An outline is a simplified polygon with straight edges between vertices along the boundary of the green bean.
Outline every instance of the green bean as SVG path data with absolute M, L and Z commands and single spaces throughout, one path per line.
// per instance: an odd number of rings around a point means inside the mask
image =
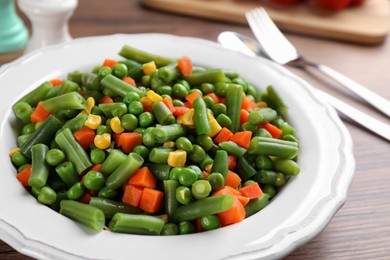
M 243 158 L 238 158 L 236 167 L 237 171 L 241 178 L 245 181 L 249 179 L 256 174 L 256 171 L 246 159 L 245 157 L 241 157 Z
M 165 83 L 168 83 L 173 81 L 177 79 L 179 75 L 179 71 L 177 66 L 177 62 L 173 62 L 169 64 L 162 67 L 158 69 L 158 77 L 164 80 Z
M 224 150 L 229 154 L 234 155 L 238 158 L 243 157 L 245 154 L 247 150 L 244 148 L 231 141 L 224 141 L 226 142 L 221 142 L 219 145 L 220 148 Z
M 259 155 L 256 157 L 255 164 L 256 168 L 262 170 L 271 170 L 273 168 L 272 161 L 270 157 L 265 155 Z
M 218 82 L 222 82 L 226 80 L 226 77 L 222 70 L 218 69 L 209 69 L 204 71 L 194 72 L 189 76 L 185 76 L 184 79 L 192 86 L 200 85 L 204 83 L 209 83 L 214 84 Z
M 197 200 L 190 203 L 182 206 L 176 209 L 174 213 L 174 219 L 176 223 L 184 221 L 191 221 L 204 216 L 213 215 L 227 210 L 233 205 L 234 201 L 233 196 L 226 194 L 222 195 L 214 196 L 200 200 Z
M 203 180 L 204 178 L 203 171 L 196 165 L 189 165 L 185 168 L 189 169 L 194 170 L 198 177 L 198 180 Z
M 176 189 L 175 195 L 175 199 L 180 203 L 184 205 L 190 203 L 192 200 L 192 193 L 190 188 L 186 186 L 178 186 Z
M 31 148 L 32 162 L 31 175 L 28 181 L 28 184 L 32 187 L 42 187 L 46 184 L 49 174 L 49 166 L 47 165 L 45 157 L 48 150 L 47 146 L 43 144 L 36 144 Z
M 173 220 L 173 214 L 175 211 L 179 206 L 178 200 L 176 198 L 176 191 L 179 186 L 179 182 L 175 180 L 165 180 L 163 181 L 164 193 L 164 206 L 165 212 L 168 216 L 169 221 Z
M 54 203 L 50 204 L 50 207 L 57 212 L 59 212 L 60 208 L 60 204 L 62 200 L 64 200 L 68 199 L 67 194 L 68 193 L 64 190 L 57 192 L 56 195 L 56 199 Z
M 170 109 L 166 106 L 164 102 L 160 101 L 156 102 L 155 101 L 152 105 L 152 110 L 158 123 L 162 125 L 166 125 L 173 121 L 174 119 L 174 117 Z
M 173 151 L 173 149 L 171 148 L 158 147 L 154 147 L 151 151 L 148 158 L 151 162 L 159 164 L 166 164 L 168 159 L 169 153 Z
M 198 163 L 202 161 L 205 158 L 206 154 L 206 153 L 202 147 L 196 144 L 193 144 L 193 149 L 188 155 L 190 160 L 196 163 Z
M 286 117 L 288 111 L 288 107 L 286 106 L 281 98 L 274 88 L 271 86 L 267 86 L 266 91 L 266 92 L 262 97 L 262 98 L 269 106 L 273 108 L 284 117 Z
M 56 166 L 61 163 L 65 160 L 65 155 L 63 151 L 59 149 L 55 148 L 53 148 L 48 151 L 46 155 L 46 161 L 49 165 L 54 166 Z
M 200 145 L 205 151 L 210 151 L 208 150 L 212 149 L 214 143 L 211 137 L 206 135 L 198 135 L 196 138 L 196 143 Z
M 187 134 L 187 129 L 184 125 L 180 124 L 173 124 L 169 125 L 163 125 L 154 127 L 152 131 L 152 135 L 155 141 L 159 143 L 163 143 L 169 141 L 174 141 L 178 138 L 183 136 Z
M 118 193 L 119 192 L 115 189 L 112 189 L 106 186 L 103 187 L 103 188 L 99 190 L 98 195 L 98 197 L 103 198 L 109 199 L 113 199 L 117 197 Z
M 16 117 L 20 120 L 24 122 L 30 122 L 30 117 L 33 110 L 32 106 L 26 102 L 20 101 L 21 102 L 17 102 L 13 107 L 13 111 Z
M 14 104 L 16 104 L 20 102 L 25 102 L 29 104 L 34 107 L 38 104 L 38 102 L 42 101 L 52 88 L 53 87 L 51 83 L 49 81 L 45 81 L 39 86 L 24 96 Z
M 65 183 L 62 180 L 57 174 L 50 174 L 53 172 L 50 172 L 47 182 L 47 186 L 51 187 L 54 191 L 58 192 L 66 189 L 67 187 Z
M 269 203 L 269 198 L 272 197 L 268 194 L 264 194 L 263 196 L 250 200 L 248 204 L 244 207 L 246 214 L 246 218 L 256 213 L 262 209 Z
M 24 134 L 17 137 L 17 143 L 18 147 L 22 147 L 30 138 L 32 135 L 33 137 L 33 133 L 29 134 Z
M 266 185 L 261 186 L 261 188 L 264 193 L 269 195 L 270 197 L 271 198 L 275 196 L 277 192 L 274 186 L 270 184 L 264 184 Z
M 231 119 L 232 123 L 229 129 L 234 133 L 240 130 L 240 115 L 242 104 L 243 95 L 243 91 L 242 86 L 235 84 L 229 84 L 227 89 L 226 92 L 226 100 L 227 116 Z
M 37 200 L 41 203 L 47 205 L 53 204 L 56 200 L 57 199 L 57 195 L 55 191 L 51 188 L 47 186 L 45 186 L 40 190 Z
M 151 235 L 160 235 L 165 223 L 163 219 L 154 216 L 135 214 L 116 213 L 113 217 L 109 223 L 109 229 L 113 232 L 128 233 L 132 234 Z
M 138 214 L 142 212 L 139 208 L 124 204 L 124 203 L 109 199 L 105 198 L 93 197 L 92 196 L 89 205 L 90 205 L 100 209 L 104 214 L 106 218 L 111 218 L 117 213 Z
M 90 205 L 75 201 L 69 200 L 62 200 L 60 204 L 60 213 L 97 231 L 101 231 L 105 224 L 105 216 L 103 212 L 99 209 Z
M 205 180 L 198 180 L 192 184 L 191 189 L 192 194 L 194 198 L 198 200 L 207 198 L 210 194 L 212 190 L 212 187 L 209 181 Z
M 250 113 L 248 117 L 248 122 L 255 125 L 260 123 L 264 121 L 270 122 L 276 119 L 277 118 L 277 114 L 276 111 L 270 108 L 266 107 L 267 108 L 262 108 L 255 110 L 251 112 Z
M 298 155 L 298 148 L 296 143 L 279 139 L 270 138 L 262 137 L 255 137 L 250 141 L 250 145 L 248 151 L 249 154 L 266 155 L 270 156 L 274 156 L 287 159 L 292 159 Z
M 197 97 L 194 101 L 193 107 L 194 109 L 194 123 L 197 135 L 208 134 L 211 130 L 210 124 L 208 118 L 206 105 L 202 97 Z
M 275 170 L 276 171 L 281 172 L 285 174 L 295 176 L 299 174 L 300 170 L 299 165 L 294 161 L 290 159 L 286 159 L 278 158 L 274 160 L 273 161 L 273 166 Z
M 101 80 L 101 84 L 104 91 L 104 89 L 108 90 L 114 94 L 123 97 L 125 97 L 128 92 L 136 92 L 141 97 L 145 96 L 145 93 L 141 90 L 136 87 L 131 85 L 120 79 L 111 74 L 109 74 Z
M 228 173 L 228 153 L 224 150 L 218 150 L 216 153 L 211 170 L 211 173 L 220 173 L 224 178 L 225 181 Z
M 177 235 L 179 233 L 179 229 L 177 225 L 174 223 L 168 223 L 166 224 L 165 224 L 161 232 L 161 235 Z
M 81 81 L 82 86 L 87 89 L 98 90 L 100 87 L 100 78 L 97 74 L 88 72 L 82 74 Z
M 65 129 L 58 133 L 55 138 L 56 143 L 58 144 L 65 154 L 67 159 L 73 163 L 77 173 L 81 175 L 87 171 L 92 167 L 92 164 L 87 153 L 81 146 L 74 137 L 72 133 L 69 128 L 65 128 Z
M 70 129 L 72 133 L 80 129 L 84 126 L 85 121 L 87 120 L 88 116 L 87 114 L 80 114 L 75 117 L 65 122 L 63 126 L 62 127 L 63 129 L 68 128 Z
M 128 45 L 124 45 L 121 50 L 120 49 L 119 55 L 127 59 L 133 60 L 141 64 L 149 62 L 154 61 L 157 67 L 159 67 L 167 65 L 172 63 L 173 59 L 168 58 L 157 55 L 140 50 L 135 48 Z
M 99 190 L 104 187 L 105 181 L 104 175 L 100 172 L 91 170 L 84 175 L 84 185 L 87 189 L 92 190 Z
M 279 172 L 277 173 L 276 174 L 276 180 L 274 186 L 279 187 L 281 187 L 285 185 L 287 180 L 285 174 Z
M 86 108 L 86 102 L 84 98 L 79 94 L 76 92 L 71 92 L 56 96 L 49 99 L 42 101 L 42 104 L 45 109 L 46 110 L 51 113 L 56 113 L 61 110 L 65 109 L 76 110 L 81 110 Z
M 30 137 L 23 144 L 20 148 L 24 155 L 28 156 L 26 157 L 31 157 L 31 147 L 36 144 L 40 143 L 44 144 L 49 145 L 56 133 L 58 129 L 60 129 L 62 125 L 62 122 L 54 116 L 50 115 Z
M 205 170 L 205 168 L 209 165 L 213 163 L 213 160 L 207 153 L 204 158 L 199 162 L 199 165 L 201 169 Z
M 68 73 L 67 78 L 69 80 L 76 82 L 77 84 L 81 84 L 81 78 L 83 73 L 79 71 L 75 71 Z
M 106 180 L 106 186 L 107 186 L 112 189 L 116 189 L 122 186 L 135 172 L 137 170 L 140 168 L 144 161 L 142 157 L 139 155 L 135 153 L 130 153 L 125 159 Z
M 126 75 L 132 78 L 136 81 L 139 81 L 143 75 L 142 64 L 130 59 L 126 59 L 128 60 L 124 60 L 120 61 L 120 63 L 125 64 L 128 70 Z
M 219 217 L 215 215 L 211 215 L 209 216 L 205 216 L 200 218 L 200 224 L 203 229 L 207 231 L 212 230 L 219 228 L 221 223 L 220 222 Z
M 83 196 L 86 191 L 86 189 L 84 185 L 80 182 L 77 182 L 71 186 L 68 190 L 67 193 L 67 197 L 71 200 L 77 200 L 82 196 Z
M 120 165 L 125 161 L 126 157 L 127 157 L 125 153 L 118 149 L 113 149 L 109 154 L 106 159 L 102 164 L 99 170 L 99 171 L 105 175 L 109 175 L 113 173 L 119 166 Z
M 66 161 L 60 164 L 55 167 L 55 170 L 64 183 L 69 187 L 73 186 L 76 183 L 80 181 L 80 177 L 76 171 L 73 165 L 70 161 Z
M 170 165 L 166 164 L 147 163 L 146 165 L 152 173 L 155 178 L 160 181 L 168 180 L 169 178 L 170 172 L 172 167 Z

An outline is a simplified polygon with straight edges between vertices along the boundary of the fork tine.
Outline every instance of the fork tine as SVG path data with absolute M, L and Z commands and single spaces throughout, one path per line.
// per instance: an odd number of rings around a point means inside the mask
M 285 64 L 292 60 L 296 59 L 299 56 L 294 46 L 288 41 L 268 15 L 264 8 L 260 7 L 247 11 L 245 15 L 249 25 L 256 38 L 262 47 L 263 51 L 273 60 L 281 64 Z

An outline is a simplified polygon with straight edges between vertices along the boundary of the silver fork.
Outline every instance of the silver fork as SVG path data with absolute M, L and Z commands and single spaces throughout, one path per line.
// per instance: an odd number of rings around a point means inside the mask
M 245 15 L 249 25 L 256 38 L 260 44 L 265 55 L 276 62 L 283 65 L 287 64 L 304 69 L 311 66 L 336 81 L 342 86 L 352 92 L 384 114 L 390 117 L 390 102 L 386 99 L 368 89 L 342 74 L 327 66 L 306 60 L 304 57 L 299 54 L 297 50 L 287 39 L 281 32 L 268 15 L 264 9 L 261 7 L 247 11 Z

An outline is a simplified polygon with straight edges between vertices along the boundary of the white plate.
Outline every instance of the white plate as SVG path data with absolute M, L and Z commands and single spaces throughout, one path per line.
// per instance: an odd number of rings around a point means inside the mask
M 317 235 L 328 223 L 344 202 L 355 168 L 351 137 L 333 109 L 323 103 L 316 95 L 311 86 L 282 67 L 261 58 L 251 58 L 235 52 L 224 49 L 215 43 L 200 39 L 160 34 L 140 34 L 136 35 L 116 35 L 78 39 L 72 42 L 31 53 L 0 69 L 0 84 L 3 93 L 0 97 L 1 114 L 0 157 L 1 172 L 0 177 L 0 238 L 22 253 L 40 259 L 167 259 L 218 259 L 244 259 L 277 258 L 282 257 Z M 117 53 L 125 43 L 150 52 L 170 57 L 190 56 L 195 64 L 235 69 L 259 89 L 271 84 L 276 88 L 289 107 L 290 122 L 296 127 L 301 144 L 301 151 L 299 161 L 302 173 L 290 180 L 288 184 L 265 209 L 240 223 L 209 232 L 188 235 L 164 237 L 118 234 L 105 231 L 96 233 L 40 204 L 22 188 L 15 177 L 15 171 L 9 160 L 8 153 L 16 144 L 15 119 L 10 107 L 19 98 L 39 85 L 42 81 L 57 77 L 65 77 L 68 72 L 78 69 L 85 70 L 99 64 L 106 58 L 119 58 Z

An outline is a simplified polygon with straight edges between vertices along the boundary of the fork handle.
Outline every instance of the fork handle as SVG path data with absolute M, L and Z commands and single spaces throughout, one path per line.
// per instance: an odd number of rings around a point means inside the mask
M 389 117 L 390 117 L 390 102 L 386 99 L 373 92 L 365 87 L 361 85 L 349 78 L 333 69 L 325 65 L 319 64 L 314 64 L 310 63 L 310 65 L 316 68 L 324 74 L 340 83 L 343 86 L 364 100 L 383 113 Z

